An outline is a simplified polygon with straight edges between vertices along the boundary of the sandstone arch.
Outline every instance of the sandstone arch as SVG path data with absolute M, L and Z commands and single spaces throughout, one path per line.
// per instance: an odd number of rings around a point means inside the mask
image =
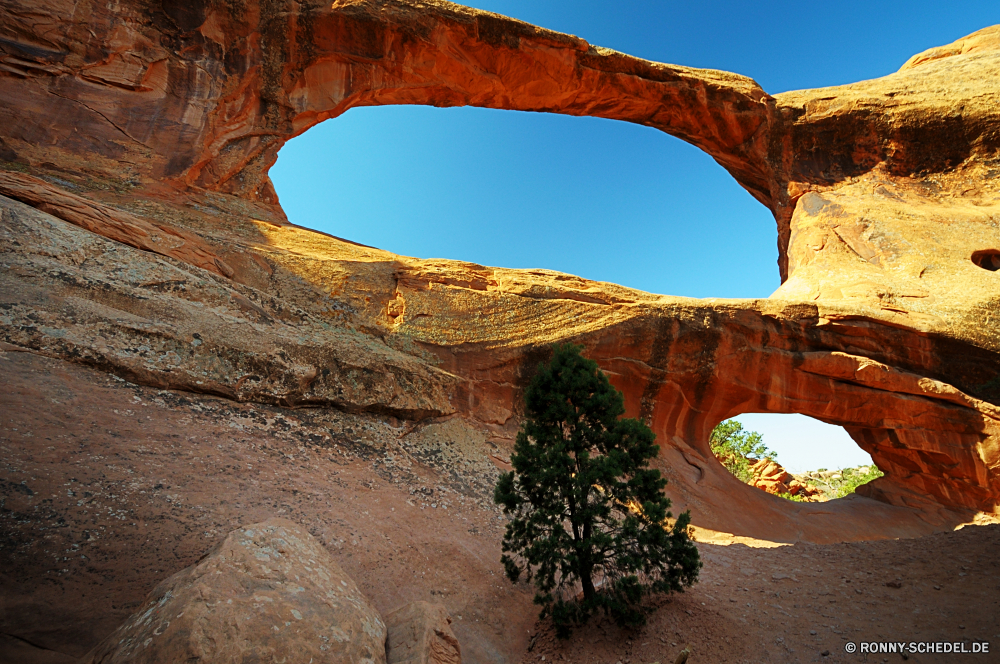
M 888 473 L 869 494 L 939 527 L 1000 507 L 1000 354 L 998 274 L 975 263 L 976 252 L 1000 245 L 1000 26 L 914 57 L 895 75 L 847 86 L 770 95 L 745 76 L 648 62 L 503 17 L 438 1 L 342 0 L 332 3 L 206 2 L 177 11 L 165 4 L 121 3 L 117 14 L 96 3 L 35 8 L 21 1 L 2 7 L 2 157 L 11 167 L 0 182 L 0 193 L 115 240 L 175 260 L 177 291 L 149 296 L 140 284 L 67 258 L 72 241 L 35 219 L 32 250 L 18 248 L 24 270 L 5 277 L 19 307 L 4 326 L 5 340 L 55 356 L 80 359 L 144 382 L 291 405 L 314 404 L 413 419 L 458 415 L 502 438 L 509 434 L 525 373 L 547 343 L 567 339 L 582 341 L 626 392 L 632 411 L 652 418 L 674 468 L 679 500 L 700 506 L 708 526 L 754 534 L 806 508 L 757 504 L 761 520 L 736 524 L 711 489 L 734 495 L 740 490 L 703 463 L 710 426 L 741 409 L 806 413 L 845 427 Z M 782 287 L 768 300 L 696 300 L 656 296 L 549 272 L 500 270 L 451 261 L 417 261 L 287 227 L 266 173 L 283 141 L 353 106 L 391 103 L 462 104 L 607 117 L 658 127 L 707 151 L 776 216 Z M 903 531 L 864 525 L 857 504 L 835 520 L 844 539 Z M 132 296 L 140 291 L 176 323 L 149 332 L 117 314 L 147 315 L 151 305 Z M 195 290 L 227 315 L 225 326 L 184 319 L 205 314 L 190 305 Z M 79 197 L 34 175 L 78 174 Z M 820 528 L 791 521 L 780 537 L 821 538 Z M 68 316 L 59 297 L 92 299 L 88 315 Z M 173 359 L 155 361 L 131 350 L 137 337 Z M 55 260 L 77 281 L 53 280 L 46 260 Z M 94 325 L 133 341 L 107 342 Z M 138 252 L 119 261 L 146 262 Z M 367 339 L 358 354 L 354 333 Z

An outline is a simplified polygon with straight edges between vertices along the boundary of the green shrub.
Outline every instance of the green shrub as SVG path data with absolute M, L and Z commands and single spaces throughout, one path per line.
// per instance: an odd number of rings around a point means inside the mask
M 659 452 L 654 433 L 642 421 L 624 418 L 624 399 L 594 362 L 581 356 L 579 346 L 557 346 L 550 362 L 540 367 L 525 394 L 525 419 L 511 456 L 512 471 L 501 475 L 493 497 L 510 519 L 503 539 L 501 563 L 512 583 L 523 577 L 536 585 L 535 603 L 542 607 L 540 618 L 551 616 L 559 638 L 568 636 L 572 627 L 586 621 L 595 611 L 602 610 L 623 626 L 637 626 L 646 622 L 644 598 L 652 593 L 680 591 L 696 582 L 701 565 L 698 550 L 688 536 L 689 512 L 684 512 L 671 524 L 670 500 L 662 493 L 667 481 L 647 465 Z M 582 588 L 582 600 L 575 599 L 578 582 Z
M 765 458 L 775 460 L 778 456 L 763 443 L 761 434 L 744 430 L 741 424 L 735 420 L 727 420 L 714 427 L 710 439 L 710 446 L 713 453 L 720 458 L 724 466 L 736 477 L 745 483 L 750 483 L 753 479 L 753 474 L 750 468 L 753 462 Z
M 863 473 L 860 469 L 854 468 L 842 469 L 842 479 L 829 482 L 834 493 L 834 497 L 839 498 L 849 495 L 855 492 L 858 487 L 885 475 L 872 463 Z

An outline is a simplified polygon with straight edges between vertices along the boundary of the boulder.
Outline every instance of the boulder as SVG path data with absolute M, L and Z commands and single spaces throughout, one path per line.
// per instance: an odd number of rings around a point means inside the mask
M 788 484 L 790 494 L 798 497 L 808 502 L 824 502 L 826 498 L 825 494 L 819 489 L 813 485 L 803 482 L 798 479 L 792 479 Z
M 783 482 L 775 480 L 763 479 L 755 479 L 751 485 L 768 493 L 777 495 L 789 493 L 789 486 Z
M 284 519 L 272 519 L 233 531 L 198 562 L 165 580 L 148 595 L 142 607 L 81 660 L 81 664 L 159 664 L 171 662 L 209 662 L 216 664 L 251 662 L 288 662 L 385 664 L 386 628 L 380 616 L 324 548 L 300 526 Z
M 772 459 L 766 458 L 755 462 L 750 468 L 756 478 L 774 483 L 783 483 L 787 484 L 792 478 L 791 474 L 786 471 L 782 466 Z
M 786 470 L 778 463 L 772 459 L 766 458 L 753 463 L 750 468 L 754 476 L 750 484 L 755 487 L 775 495 L 788 494 L 798 497 L 807 502 L 821 502 L 825 500 L 824 494 L 817 488 L 798 479 Z
M 411 603 L 393 611 L 385 617 L 388 634 L 386 652 L 388 664 L 461 664 L 460 646 L 450 627 L 451 619 L 443 606 L 422 601 Z

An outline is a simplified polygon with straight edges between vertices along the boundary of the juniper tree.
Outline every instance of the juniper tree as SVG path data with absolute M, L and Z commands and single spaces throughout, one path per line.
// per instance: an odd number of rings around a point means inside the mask
M 648 463 L 659 453 L 652 430 L 640 420 L 621 418 L 625 411 L 622 394 L 611 385 L 596 363 L 581 356 L 581 346 L 565 345 L 556 348 L 550 362 L 541 366 L 525 393 L 525 419 L 511 456 L 512 471 L 501 475 L 493 496 L 509 518 L 502 546 L 505 575 L 514 583 L 524 576 L 536 586 L 535 603 L 542 607 L 540 618 L 551 616 L 561 639 L 568 636 L 574 624 L 581 624 L 596 611 L 603 610 L 624 627 L 644 624 L 648 594 L 677 591 L 696 582 L 701 564 L 697 549 L 688 536 L 689 512 L 684 512 L 671 524 L 670 501 L 662 492 L 668 482 Z

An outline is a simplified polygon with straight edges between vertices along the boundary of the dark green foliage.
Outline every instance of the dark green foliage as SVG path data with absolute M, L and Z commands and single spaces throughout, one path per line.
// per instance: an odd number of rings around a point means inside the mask
M 858 468 L 849 468 L 841 470 L 841 479 L 837 480 L 828 480 L 828 483 L 831 487 L 835 498 L 839 498 L 847 496 L 855 492 L 858 487 L 862 485 L 884 476 L 884 473 L 873 464 L 869 466 Z
M 750 468 L 751 463 L 763 458 L 776 459 L 777 455 L 763 443 L 761 434 L 744 430 L 741 423 L 735 420 L 726 420 L 715 427 L 711 433 L 710 442 L 710 447 L 713 453 L 718 456 L 723 464 L 732 474 L 745 483 L 750 483 L 753 479 L 753 474 Z
M 695 582 L 701 565 L 697 549 L 688 536 L 689 512 L 682 513 L 672 526 L 668 525 L 670 501 L 661 492 L 667 483 L 658 470 L 647 468 L 659 449 L 651 429 L 636 419 L 619 419 L 624 413 L 623 397 L 609 382 L 595 362 L 582 358 L 579 346 L 557 346 L 550 362 L 540 368 L 525 394 L 525 422 L 518 435 L 511 461 L 514 470 L 501 476 L 493 497 L 510 519 L 503 541 L 502 559 L 507 577 L 515 583 L 523 576 L 536 585 L 535 603 L 543 607 L 541 617 L 551 616 L 561 639 L 568 636 L 573 625 L 581 624 L 597 610 L 603 610 L 623 626 L 638 626 L 645 622 L 643 599 L 651 593 L 679 591 Z M 582 600 L 576 600 L 578 584 L 582 589 Z

